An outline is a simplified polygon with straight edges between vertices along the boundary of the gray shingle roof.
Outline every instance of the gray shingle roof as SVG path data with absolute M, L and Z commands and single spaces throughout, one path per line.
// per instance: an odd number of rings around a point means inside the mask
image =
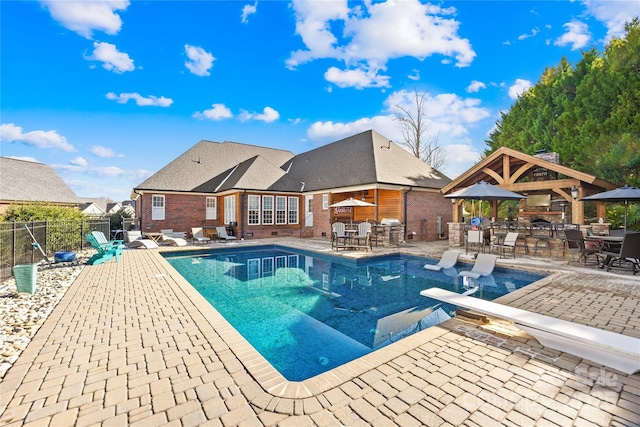
M 40 163 L 15 159 L 0 156 L 0 200 L 7 202 L 18 201 L 35 201 L 70 204 L 78 204 L 82 202 L 55 171 L 51 166 Z
M 278 172 L 280 166 L 293 157 L 293 152 L 230 142 L 217 143 L 203 140 L 188 150 L 135 188 L 137 190 L 214 192 L 224 181 L 224 188 L 247 188 L 236 186 L 241 185 L 257 186 L 256 190 L 271 185 L 280 179 L 280 175 L 283 171 Z M 235 175 L 229 176 L 235 167 L 236 172 L 240 169 L 249 174 L 247 177 Z M 245 163 L 252 158 L 253 162 Z M 260 180 L 260 173 L 264 174 Z M 222 191 L 222 187 L 217 191 Z
M 290 166 L 289 175 L 305 183 L 305 191 L 313 191 L 376 183 L 440 189 L 450 182 L 449 178 L 420 160 L 385 137 L 372 130 L 361 133 L 298 155 L 285 165 L 285 169 Z

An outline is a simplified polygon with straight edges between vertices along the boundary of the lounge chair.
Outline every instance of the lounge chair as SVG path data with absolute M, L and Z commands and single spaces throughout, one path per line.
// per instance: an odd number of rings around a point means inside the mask
M 144 247 L 147 249 L 152 249 L 159 248 L 157 243 L 150 239 L 143 239 L 141 231 L 134 230 L 125 232 L 125 237 L 128 243 L 126 247 L 133 248 Z
M 476 261 L 472 269 L 467 271 L 463 271 L 458 274 L 464 277 L 469 277 L 477 279 L 482 276 L 488 276 L 493 272 L 498 256 L 491 254 L 478 254 Z
M 516 327 L 526 332 L 535 338 L 544 346 L 572 354 L 621 371 L 629 375 L 640 371 L 640 339 L 532 312 L 472 297 L 462 295 L 439 288 L 430 288 L 419 292 L 424 296 L 465 308 L 491 316 L 500 318 L 513 322 Z
M 581 230 L 567 229 L 564 232 L 568 249 L 569 249 L 571 256 L 570 262 L 574 260 L 574 256 L 577 255 L 580 266 L 587 263 L 587 258 L 593 255 L 597 262 L 596 254 L 600 251 L 599 248 L 587 247 Z
M 191 230 L 193 239 L 199 243 L 208 243 L 212 240 L 208 237 L 204 236 L 203 229 L 202 227 L 193 227 Z
M 456 264 L 460 253 L 456 251 L 449 250 L 444 252 L 441 258 L 438 263 L 434 265 L 432 264 L 426 264 L 423 268 L 434 271 L 440 271 L 440 270 L 453 268 Z
M 634 276 L 636 273 L 636 268 L 640 269 L 640 233 L 629 233 L 624 235 L 621 247 L 619 252 L 604 251 L 596 255 L 598 259 L 598 264 L 606 267 L 606 271 L 610 271 L 612 267 L 624 267 L 628 265 L 631 269 Z
M 227 234 L 226 227 L 222 226 L 217 226 L 216 229 L 218 237 L 222 240 L 229 241 L 237 240 L 236 236 L 231 236 Z
M 505 257 L 506 252 L 511 252 L 515 260 L 515 253 L 516 243 L 519 236 L 519 232 L 508 232 L 501 244 L 491 244 L 490 248 L 490 252 L 493 253 L 493 249 L 497 248 L 501 258 Z
M 184 237 L 185 233 L 183 232 L 175 232 L 171 229 L 161 229 L 162 237 L 162 243 L 167 245 L 176 246 L 186 246 L 189 244 Z
M 115 257 L 117 263 L 120 261 L 120 257 L 122 253 L 122 247 L 115 245 L 105 245 L 97 241 L 96 237 L 90 233 L 85 234 L 87 240 L 91 245 L 93 249 L 94 249 L 98 252 L 87 260 L 87 265 L 98 265 Z
M 91 232 L 91 233 L 99 244 L 107 246 L 107 247 L 112 246 L 116 246 L 120 248 L 120 249 L 124 248 L 124 244 L 122 240 L 111 240 L 107 239 L 104 233 L 100 231 L 95 230 Z

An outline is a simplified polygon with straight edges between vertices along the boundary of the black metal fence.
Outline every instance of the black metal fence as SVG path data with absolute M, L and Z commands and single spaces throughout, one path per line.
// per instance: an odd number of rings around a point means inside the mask
M 37 263 L 44 259 L 40 247 L 49 260 L 53 262 L 55 253 L 63 251 L 78 251 L 89 246 L 85 238 L 85 234 L 95 230 L 102 231 L 106 237 L 110 236 L 110 229 L 109 218 L 105 219 L 86 219 L 74 221 L 39 221 L 0 223 L 0 280 L 4 280 L 12 276 L 12 267 L 21 264 Z

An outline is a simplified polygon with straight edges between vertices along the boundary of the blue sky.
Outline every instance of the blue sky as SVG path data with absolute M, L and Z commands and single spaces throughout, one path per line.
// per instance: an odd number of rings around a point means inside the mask
M 480 159 L 487 137 L 501 113 L 509 109 L 518 95 L 537 82 L 545 68 L 556 66 L 563 56 L 574 64 L 588 48 L 602 50 L 611 37 L 624 35 L 624 23 L 640 13 L 637 1 L 470 1 L 428 3 L 411 0 L 353 2 L 341 1 L 48 1 L 0 1 L 0 84 L 0 155 L 49 163 L 79 197 L 106 197 L 118 201 L 130 198 L 131 189 L 202 139 L 221 142 L 226 140 L 289 150 L 297 154 L 371 128 L 397 142 L 403 138 L 393 112 L 400 106 L 411 108 L 414 89 L 424 93 L 430 136 L 437 135 L 446 152 L 446 164 L 440 170 L 453 179 Z

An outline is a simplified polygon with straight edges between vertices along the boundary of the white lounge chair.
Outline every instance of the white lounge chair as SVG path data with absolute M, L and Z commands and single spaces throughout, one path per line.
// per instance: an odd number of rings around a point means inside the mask
M 227 234 L 226 227 L 222 226 L 217 226 L 216 229 L 219 239 L 227 241 L 232 240 L 237 240 L 235 236 L 231 236 Z
M 161 229 L 160 231 L 162 234 L 162 243 L 167 245 L 176 246 L 186 246 L 189 244 L 184 237 L 185 233 L 183 232 L 174 232 L 173 229 Z
M 482 276 L 488 276 L 493 272 L 498 256 L 490 254 L 478 254 L 476 261 L 472 269 L 468 271 L 463 271 L 458 274 L 464 277 L 469 277 L 477 279 Z
M 131 248 L 135 248 L 144 247 L 147 249 L 152 249 L 159 248 L 156 242 L 150 239 L 143 239 L 141 231 L 135 230 L 130 231 L 125 231 L 125 240 L 127 243 L 127 247 Z
M 441 258 L 438 263 L 434 265 L 432 264 L 425 264 L 423 268 L 429 270 L 435 271 L 439 271 L 445 269 L 449 269 L 455 266 L 457 262 L 460 252 L 456 251 L 449 250 L 444 252 Z
M 640 339 L 532 312 L 476 298 L 437 288 L 431 288 L 421 291 L 421 295 L 475 311 L 491 316 L 500 318 L 513 322 L 515 326 L 537 339 L 542 345 L 587 359 L 618 370 L 630 375 L 640 371 Z
M 202 227 L 194 227 L 190 230 L 192 230 L 192 235 L 193 239 L 199 243 L 209 243 L 211 239 L 208 237 L 204 236 Z

